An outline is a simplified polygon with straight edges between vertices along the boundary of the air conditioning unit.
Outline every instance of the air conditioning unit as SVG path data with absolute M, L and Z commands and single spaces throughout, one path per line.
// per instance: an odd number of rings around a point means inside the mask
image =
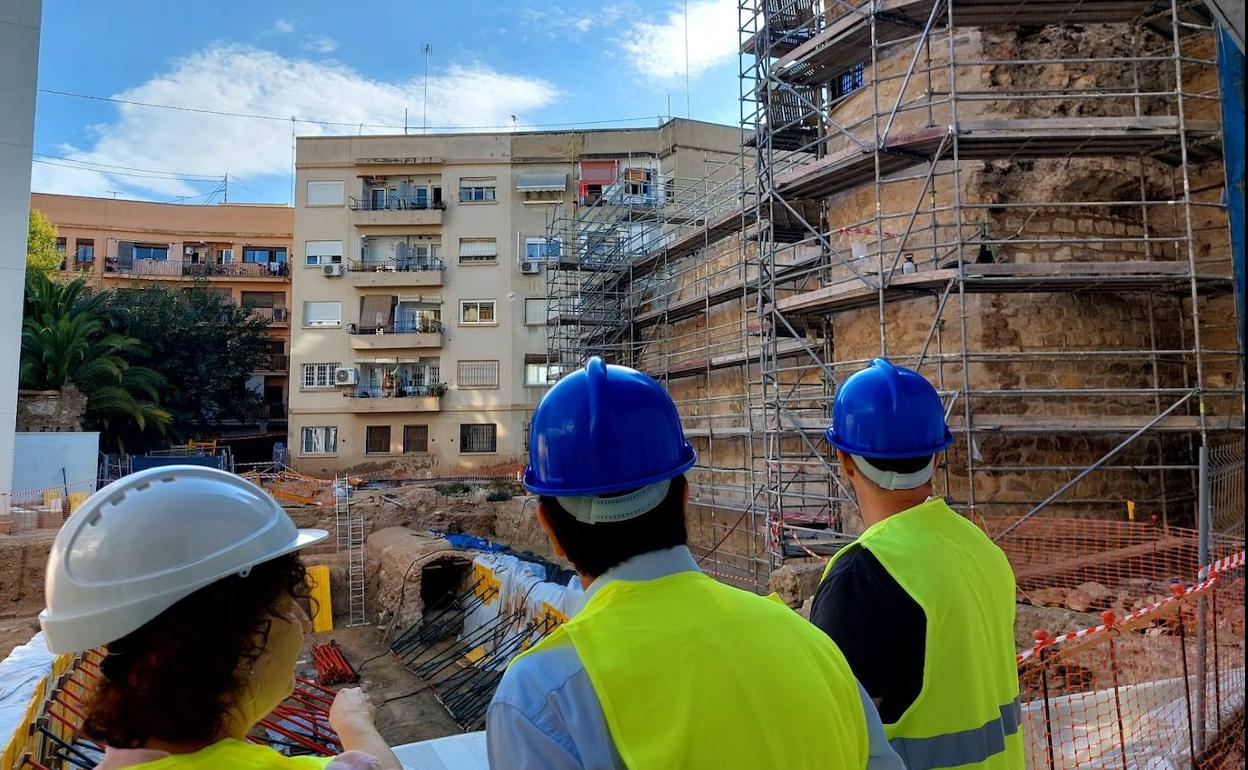
M 286 321 L 288 317 L 286 307 L 274 307 L 272 310 L 272 317 L 274 321 Z
M 353 367 L 339 367 L 335 369 L 335 385 L 340 386 L 353 386 L 358 384 L 358 370 Z
M 326 277 L 340 277 L 344 275 L 346 271 L 346 265 L 340 264 L 328 264 L 322 266 L 323 274 Z
M 541 265 L 538 261 L 526 260 L 521 262 L 520 266 L 522 274 L 534 275 L 539 273 Z

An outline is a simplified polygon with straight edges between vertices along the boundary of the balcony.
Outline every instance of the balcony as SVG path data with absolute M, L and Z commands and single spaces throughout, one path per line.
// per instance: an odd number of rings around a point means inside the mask
M 351 285 L 362 288 L 377 287 L 425 286 L 435 287 L 443 285 L 444 264 L 438 257 L 383 258 L 366 258 L 358 260 L 348 260 L 347 264 Z
M 245 309 L 248 309 L 254 317 L 267 321 L 270 327 L 274 327 L 283 328 L 289 326 L 289 312 L 287 308 L 283 307 L 249 307 Z
M 414 321 L 379 325 L 362 325 L 352 324 L 348 326 L 351 349 L 369 351 L 421 348 L 440 348 L 442 344 L 442 336 L 443 326 L 439 320 L 418 318 Z
M 441 201 L 433 202 L 387 195 L 384 201 L 377 200 L 350 198 L 349 203 L 351 224 L 358 227 L 379 226 L 440 226 L 446 205 Z
M 281 375 L 286 375 L 289 370 L 289 357 L 284 354 L 267 354 L 257 365 L 254 374 Z
M 442 382 L 431 385 L 396 386 L 390 388 L 360 385 L 344 392 L 348 402 L 347 411 L 352 413 L 435 412 L 440 411 L 440 399 L 448 387 Z
M 176 260 L 134 259 L 124 264 L 116 257 L 106 257 L 105 262 L 105 274 L 149 278 L 237 278 L 252 279 L 289 278 L 288 263 L 193 263 Z

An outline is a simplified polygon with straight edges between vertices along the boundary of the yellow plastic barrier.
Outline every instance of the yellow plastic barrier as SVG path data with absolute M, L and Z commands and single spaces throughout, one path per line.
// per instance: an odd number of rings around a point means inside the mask
M 307 567 L 307 579 L 310 593 L 312 614 L 311 620 L 314 633 L 333 630 L 333 619 L 329 570 L 328 566 L 321 565 Z
M 71 513 L 77 510 L 80 505 L 87 500 L 91 493 L 83 492 L 73 492 L 69 494 L 69 504 Z

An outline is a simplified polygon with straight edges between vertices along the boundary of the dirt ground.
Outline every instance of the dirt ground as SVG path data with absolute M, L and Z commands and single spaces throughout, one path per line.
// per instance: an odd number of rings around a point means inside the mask
M 420 679 L 406 670 L 379 640 L 379 632 L 371 626 L 309 634 L 304 644 L 323 644 L 334 638 L 343 649 L 346 658 L 361 675 L 361 686 L 370 696 L 377 709 L 377 727 L 389 745 L 399 745 L 459 733 L 458 727 Z M 307 665 L 311 669 L 311 656 L 306 656 Z
M 28 641 L 38 629 L 37 616 L 44 606 L 44 574 L 48 553 L 56 533 L 53 529 L 0 536 L 0 659 L 7 656 L 13 648 Z

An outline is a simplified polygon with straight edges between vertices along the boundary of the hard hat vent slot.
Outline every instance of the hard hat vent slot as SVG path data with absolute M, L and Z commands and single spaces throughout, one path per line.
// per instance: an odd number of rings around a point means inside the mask
M 97 510 L 87 519 L 86 524 L 93 527 L 97 525 L 102 517 L 101 513 Z
M 135 486 L 135 491 L 145 491 L 150 488 L 151 484 L 147 482 L 143 482 Z

